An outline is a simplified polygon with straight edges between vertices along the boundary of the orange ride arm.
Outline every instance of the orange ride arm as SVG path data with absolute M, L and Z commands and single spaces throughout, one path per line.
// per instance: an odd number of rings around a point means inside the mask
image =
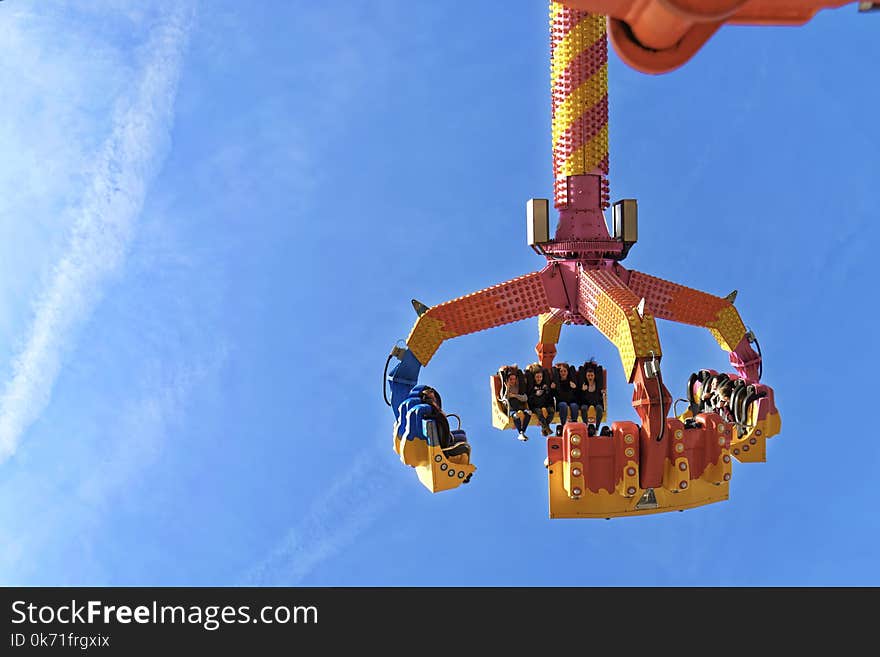
M 748 25 L 801 25 L 809 21 L 820 9 L 835 8 L 854 2 L 850 0 L 560 0 L 565 6 L 608 16 L 608 32 L 615 51 L 626 64 L 642 72 L 656 74 L 668 72 L 687 62 L 724 23 Z
M 407 346 L 422 365 L 426 365 L 444 340 L 537 316 L 551 311 L 541 272 L 534 272 L 432 307 L 422 314 L 414 325 L 407 339 Z
M 657 318 L 702 327 L 709 329 L 721 348 L 728 352 L 735 350 L 746 334 L 746 328 L 738 312 L 729 299 L 719 297 L 634 270 L 630 270 L 627 285 L 635 295 L 646 299 L 646 308 Z

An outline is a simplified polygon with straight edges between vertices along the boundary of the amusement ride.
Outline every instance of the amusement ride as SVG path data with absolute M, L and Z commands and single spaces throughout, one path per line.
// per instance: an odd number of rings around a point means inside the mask
M 550 518 L 605 518 L 684 510 L 728 499 L 733 462 L 765 462 L 767 440 L 782 430 L 773 388 L 762 382 L 762 354 L 755 334 L 747 329 L 734 304 L 736 292 L 720 297 L 622 266 L 622 262 L 637 239 L 637 201 L 631 198 L 610 202 L 608 127 L 608 40 L 624 63 L 644 73 L 661 74 L 683 65 L 723 24 L 798 25 L 806 23 L 820 10 L 850 3 L 824 0 L 565 0 L 550 3 L 550 60 L 553 204 L 558 213 L 555 234 L 550 234 L 550 199 L 532 199 L 527 202 L 527 244 L 547 261 L 540 270 L 431 307 L 412 300 L 417 317 L 404 346 L 394 346 L 386 362 L 382 391 L 394 414 L 393 447 L 403 464 L 414 468 L 422 484 L 435 494 L 469 483 L 476 469 L 465 431 L 451 428 L 438 391 L 418 383 L 420 368 L 427 366 L 445 340 L 529 318 L 538 318 L 537 362 L 524 371 L 509 365 L 489 377 L 493 427 L 513 429 L 522 406 L 509 402 L 534 387 L 536 379 L 560 384 L 559 368 L 553 366 L 562 325 L 592 325 L 617 347 L 624 376 L 633 387 L 632 404 L 640 422 L 617 421 L 603 427 L 605 402 L 566 422 L 552 407 L 552 422 L 563 422 L 546 439 Z M 657 318 L 706 328 L 729 355 L 732 373 L 705 369 L 693 373 L 687 383 L 686 408 L 679 416 L 670 415 L 674 401 L 663 379 Z M 605 395 L 607 371 L 595 365 L 595 382 Z M 880 3 L 858 2 L 859 11 L 877 10 Z M 583 366 L 574 378 L 573 387 L 582 383 Z

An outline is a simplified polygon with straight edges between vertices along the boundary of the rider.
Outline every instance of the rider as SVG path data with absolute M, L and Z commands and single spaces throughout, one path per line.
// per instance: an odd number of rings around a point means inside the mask
M 420 399 L 431 407 L 432 411 L 425 415 L 426 419 L 434 419 L 437 428 L 440 446 L 447 458 L 455 462 L 469 463 L 470 445 L 463 439 L 456 439 L 453 435 L 446 415 L 442 408 L 442 401 L 438 392 L 426 385 L 420 394 Z M 459 459 L 454 457 L 463 457 Z
M 426 418 L 434 420 L 436 424 L 441 448 L 445 448 L 451 446 L 452 442 L 451 432 L 448 419 L 442 409 L 442 402 L 439 393 L 434 389 L 426 385 L 421 392 L 420 395 L 422 401 L 432 407 L 432 411 L 426 415 Z
M 583 422 L 588 425 L 588 430 L 596 431 L 604 414 L 604 400 L 601 387 L 597 379 L 598 365 L 593 361 L 588 361 L 581 367 L 582 377 L 577 397 L 580 407 L 580 411 Z M 590 405 L 595 409 L 595 421 L 590 421 L 588 414 Z
M 506 404 L 507 412 L 518 432 L 518 439 L 523 442 L 528 440 L 525 431 L 531 418 L 531 414 L 529 410 L 525 382 L 521 380 L 521 372 L 514 368 L 502 368 L 502 393 L 499 399 Z
M 554 401 L 549 377 L 545 378 L 545 371 L 537 362 L 527 368 L 533 377 L 528 392 L 528 405 L 542 427 L 541 431 L 543 436 L 549 436 L 552 432 L 550 426 L 555 410 Z
M 561 430 L 570 416 L 571 420 L 576 422 L 578 415 L 578 406 L 576 402 L 577 385 L 570 367 L 567 363 L 560 363 L 554 367 L 554 380 L 551 384 L 551 388 L 557 404 L 557 409 L 559 413 L 559 425 L 557 431 L 561 434 Z

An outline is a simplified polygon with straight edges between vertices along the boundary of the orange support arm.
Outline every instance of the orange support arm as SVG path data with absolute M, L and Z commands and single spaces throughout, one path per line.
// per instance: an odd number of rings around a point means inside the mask
M 730 300 L 722 298 L 630 269 L 627 284 L 634 294 L 646 299 L 646 306 L 656 318 L 708 328 L 721 348 L 728 352 L 733 352 L 746 335 L 746 329 L 739 314 Z
M 550 307 L 540 272 L 535 272 L 432 307 L 422 314 L 413 327 L 407 340 L 407 346 L 422 365 L 427 365 L 443 341 L 455 337 L 503 325 L 549 312 Z

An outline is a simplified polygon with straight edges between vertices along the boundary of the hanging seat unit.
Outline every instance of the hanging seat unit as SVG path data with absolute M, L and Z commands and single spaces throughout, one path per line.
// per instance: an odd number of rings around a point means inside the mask
M 424 386 L 414 386 L 407 398 L 399 405 L 394 426 L 394 451 L 399 455 L 401 462 L 414 468 L 422 484 L 433 493 L 452 489 L 468 482 L 476 467 L 470 463 L 470 449 L 465 432 L 461 429 L 451 430 L 448 437 L 443 436 L 439 422 L 434 416 L 435 411 L 430 405 L 421 401 L 420 394 Z
M 581 423 L 566 423 L 562 436 L 548 438 L 548 474 L 550 518 L 615 517 L 682 510 L 728 499 L 731 474 L 731 451 L 732 428 L 716 414 L 699 414 L 690 429 L 678 418 L 667 418 L 664 432 L 660 441 L 649 437 L 633 422 L 614 422 L 609 436 L 587 436 L 587 425 Z

